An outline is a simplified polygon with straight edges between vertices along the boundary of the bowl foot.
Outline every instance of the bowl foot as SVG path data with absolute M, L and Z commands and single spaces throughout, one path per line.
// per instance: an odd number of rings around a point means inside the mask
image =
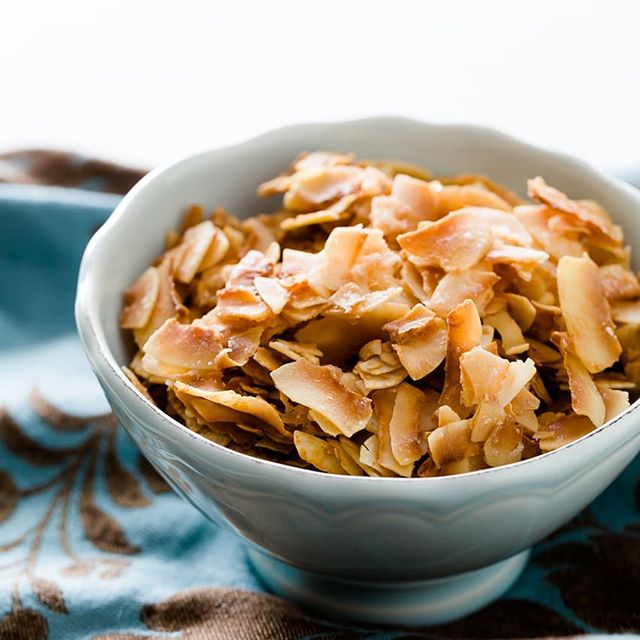
M 295 602 L 308 611 L 322 617 L 349 621 L 409 626 L 442 624 L 465 616 L 485 606 L 505 593 L 519 576 L 527 562 L 530 552 L 526 550 L 506 560 L 469 572 L 431 580 L 404 582 L 367 582 L 336 579 L 295 568 L 251 548 L 248 552 L 251 561 L 260 578 L 272 592 Z

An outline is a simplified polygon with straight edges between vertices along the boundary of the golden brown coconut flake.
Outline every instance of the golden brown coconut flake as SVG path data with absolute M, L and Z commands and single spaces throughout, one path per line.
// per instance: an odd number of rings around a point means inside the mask
M 365 428 L 372 414 L 371 400 L 349 389 L 340 378 L 336 368 L 312 364 L 303 359 L 283 365 L 270 373 L 276 387 L 290 399 L 311 409 L 328 420 L 344 435 L 349 437 Z
M 154 267 L 149 267 L 125 292 L 125 306 L 120 317 L 120 326 L 125 329 L 142 329 L 148 322 L 157 300 L 159 289 L 159 281 L 158 270 Z
M 471 214 L 457 211 L 435 222 L 422 223 L 416 231 L 403 234 L 397 238 L 401 248 L 405 250 L 410 261 L 419 266 L 437 266 L 446 271 L 462 270 L 471 268 L 481 260 L 491 248 L 492 239 L 490 226 L 486 221 Z
M 615 327 L 597 266 L 586 254 L 579 258 L 567 256 L 560 259 L 557 272 L 558 292 L 562 314 L 567 326 L 567 331 L 575 352 L 590 373 L 597 373 L 611 366 L 620 356 L 621 348 L 614 331 Z

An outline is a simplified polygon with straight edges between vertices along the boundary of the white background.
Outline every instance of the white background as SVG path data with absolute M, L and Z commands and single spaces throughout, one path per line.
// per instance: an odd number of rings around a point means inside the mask
M 640 167 L 640 2 L 633 0 L 472 0 L 466 1 L 322 0 L 272 1 L 58 0 L 52 1 L 0 0 L 0 150 L 30 146 L 64 148 L 147 167 L 188 153 L 237 141 L 273 127 L 300 121 L 342 119 L 378 114 L 401 114 L 438 122 L 474 122 L 491 125 L 539 144 L 568 151 L 607 169 Z

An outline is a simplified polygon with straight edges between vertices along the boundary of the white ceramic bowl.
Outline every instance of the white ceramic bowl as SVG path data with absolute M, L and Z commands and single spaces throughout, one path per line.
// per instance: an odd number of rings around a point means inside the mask
M 529 548 L 580 511 L 611 483 L 640 449 L 640 428 L 637 405 L 601 428 L 562 449 L 517 464 L 451 477 L 409 479 L 333 476 L 276 464 L 236 453 L 204 439 L 146 402 L 124 377 L 119 367 L 129 361 L 129 343 L 117 326 L 123 291 L 162 249 L 165 232 L 175 227 L 186 205 L 199 202 L 210 209 L 221 204 L 242 217 L 265 209 L 254 195 L 256 185 L 283 170 L 300 150 L 335 149 L 355 152 L 359 157 L 403 160 L 418 163 L 439 173 L 480 172 L 522 193 L 527 178 L 541 174 L 548 182 L 571 194 L 600 201 L 622 225 L 636 255 L 640 255 L 639 192 L 567 156 L 538 149 L 491 130 L 470 126 L 434 126 L 399 118 L 378 118 L 345 123 L 301 125 L 278 130 L 237 146 L 196 155 L 151 173 L 132 189 L 86 249 L 80 272 L 76 310 L 78 327 L 86 352 L 113 410 L 150 461 L 177 492 L 213 521 L 234 530 L 247 541 L 253 564 L 271 589 L 331 616 L 403 624 L 439 623 L 467 614 L 499 596 L 511 585 L 525 564 Z

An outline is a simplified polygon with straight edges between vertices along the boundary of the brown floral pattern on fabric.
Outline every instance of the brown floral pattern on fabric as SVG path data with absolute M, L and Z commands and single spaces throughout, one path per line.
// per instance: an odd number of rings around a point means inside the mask
M 388 630 L 377 628 L 362 629 L 339 627 L 310 619 L 294 605 L 273 596 L 234 589 L 210 587 L 182 591 L 159 603 L 144 606 L 141 611 L 141 619 L 147 629 L 162 635 L 146 635 L 122 632 L 96 636 L 95 640 L 141 640 L 145 638 L 179 638 L 183 640 L 294 640 L 313 637 L 328 640 L 373 639 Z M 538 604 L 523 600 L 505 599 L 461 621 L 422 630 L 395 631 L 393 638 L 445 639 L 453 638 L 486 639 L 567 636 L 579 634 L 581 630 L 558 614 Z M 181 632 L 167 637 L 163 634 Z
M 295 606 L 270 595 L 235 589 L 209 587 L 184 590 L 159 603 L 144 606 L 141 611 L 141 619 L 147 629 L 163 634 L 152 636 L 125 632 L 96 636 L 96 640 L 138 640 L 163 637 L 187 640 L 292 640 L 311 636 L 328 640 L 364 640 L 370 633 L 338 628 L 310 619 Z
M 96 159 L 84 158 L 72 153 L 48 150 L 25 150 L 0 154 L 0 182 L 8 182 L 22 184 L 52 185 L 66 187 L 84 187 L 92 181 L 100 181 L 99 190 L 117 194 L 126 193 L 146 172 L 142 170 L 129 168 Z
M 60 571 L 67 576 L 82 576 L 94 572 L 102 579 L 117 578 L 128 566 L 126 556 L 138 553 L 139 548 L 130 542 L 121 524 L 96 504 L 95 489 L 100 458 L 104 457 L 105 482 L 110 498 L 121 507 L 140 508 L 149 505 L 150 501 L 137 478 L 123 467 L 116 449 L 116 422 L 111 414 L 81 417 L 61 411 L 36 392 L 31 395 L 31 406 L 46 426 L 54 431 L 82 433 L 85 437 L 76 445 L 64 447 L 50 447 L 31 438 L 7 412 L 0 408 L 0 441 L 9 452 L 31 465 L 53 469 L 53 473 L 48 479 L 25 487 L 18 487 L 8 472 L 0 469 L 0 523 L 9 520 L 21 501 L 49 492 L 51 497 L 43 503 L 47 506 L 38 516 L 34 525 L 0 545 L 0 554 L 18 549 L 22 551 L 17 560 L 7 563 L 0 562 L 0 573 L 12 577 L 11 611 L 0 617 L 0 638 L 25 638 L 31 640 L 47 637 L 47 621 L 39 610 L 23 607 L 19 590 L 26 584 L 43 607 L 56 614 L 68 614 L 69 610 L 63 592 L 50 575 L 44 576 L 38 572 L 38 561 L 45 535 L 55 530 L 60 546 L 70 563 Z M 71 508 L 78 508 L 85 536 L 95 548 L 115 556 L 111 558 L 81 555 L 74 549 L 69 536 Z M 152 493 L 164 492 L 169 488 L 148 466 L 143 474 Z

